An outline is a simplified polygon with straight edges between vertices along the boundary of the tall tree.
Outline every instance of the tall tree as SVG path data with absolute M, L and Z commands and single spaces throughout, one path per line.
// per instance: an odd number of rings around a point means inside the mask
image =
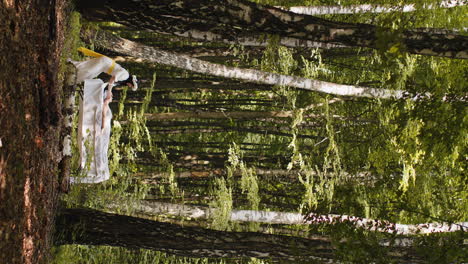
M 145 114 L 146 120 L 168 120 L 193 118 L 208 119 L 251 119 L 274 118 L 282 118 L 293 117 L 295 111 L 238 111 L 234 112 L 181 112 L 159 113 L 149 113 Z M 316 117 L 320 117 L 320 115 L 307 115 L 306 117 L 312 118 Z
M 148 61 L 184 69 L 196 72 L 229 78 L 235 78 L 255 82 L 273 85 L 283 85 L 307 90 L 320 92 L 337 95 L 348 96 L 378 98 L 401 98 L 405 97 L 404 91 L 398 90 L 390 90 L 339 84 L 306 78 L 266 72 L 257 70 L 236 68 L 218 64 L 211 63 L 183 55 L 165 51 L 147 46 L 118 37 L 102 31 L 98 31 L 93 34 L 89 32 L 95 39 L 97 45 L 121 53 L 136 57 L 143 58 Z
M 389 222 L 384 220 L 370 219 L 356 216 L 329 214 L 325 215 L 315 214 L 303 215 L 299 213 L 250 210 L 231 210 L 229 220 L 233 221 L 262 223 L 271 224 L 285 224 L 289 225 L 302 224 L 312 225 L 317 224 L 330 224 L 330 225 L 342 223 L 348 224 L 357 228 L 362 228 L 371 231 L 382 232 L 401 235 L 410 235 L 453 232 L 462 231 L 468 227 L 468 222 L 463 222 L 451 224 L 447 223 L 402 224 Z M 217 209 L 208 207 L 179 204 L 167 203 L 153 201 L 141 200 L 134 203 L 135 209 L 138 213 L 142 213 L 148 215 L 165 215 L 194 218 L 194 219 L 203 218 L 212 218 Z M 109 204 L 109 208 L 118 208 L 119 204 Z
M 296 237 L 273 235 L 249 232 L 227 232 L 191 227 L 183 227 L 178 225 L 152 221 L 140 218 L 106 213 L 87 209 L 64 209 L 58 216 L 56 230 L 59 230 L 55 240 L 57 245 L 72 244 L 117 246 L 132 249 L 143 248 L 171 253 L 176 255 L 192 257 L 229 258 L 247 258 L 251 257 L 295 261 L 303 261 L 324 263 L 328 262 L 333 263 L 336 257 L 334 247 L 330 242 L 319 239 L 308 239 Z M 388 248 L 388 257 L 398 262 L 420 262 L 419 257 L 409 250 L 404 248 Z
M 110 0 L 102 1 L 80 0 L 78 6 L 84 16 L 90 19 L 105 21 L 113 21 L 124 25 L 163 33 L 209 41 L 237 42 L 243 44 L 258 44 L 258 36 L 268 34 L 279 35 L 281 44 L 292 46 L 298 46 L 305 42 L 319 42 L 329 44 L 375 48 L 384 48 L 397 47 L 401 50 L 416 54 L 457 58 L 468 58 L 468 37 L 453 33 L 440 34 L 428 31 L 408 31 L 398 32 L 368 24 L 353 24 L 331 21 L 312 16 L 297 14 L 274 7 L 261 5 L 244 0 L 229 0 L 221 2 L 212 0 L 197 1 L 193 0 L 181 0 L 177 1 L 169 0 L 158 1 L 146 0 Z
M 296 6 L 287 8 L 283 7 L 281 8 L 298 14 L 311 15 L 343 14 L 371 13 L 378 13 L 401 12 L 412 12 L 418 10 L 415 4 L 409 4 L 390 6 L 379 5 L 369 4 L 363 4 L 359 5 L 352 5 L 346 6 L 342 5 L 330 6 Z M 454 8 L 453 7 L 463 6 L 467 4 L 465 0 L 446 0 L 441 2 L 438 4 L 425 4 L 418 9 Z
M 58 217 L 57 230 L 62 230 L 56 240 L 58 244 L 110 245 L 131 248 L 143 248 L 167 252 L 177 255 L 190 257 L 235 258 L 246 258 L 250 257 L 263 258 L 292 259 L 334 259 L 333 246 L 328 242 L 292 237 L 260 234 L 254 233 L 226 232 L 190 227 L 185 227 L 138 218 L 85 209 L 64 209 Z

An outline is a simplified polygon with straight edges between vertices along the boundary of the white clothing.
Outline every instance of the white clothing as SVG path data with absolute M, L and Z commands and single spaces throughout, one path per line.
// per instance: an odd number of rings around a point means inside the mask
M 85 79 L 84 84 L 83 97 L 80 101 L 79 105 L 78 146 L 80 154 L 80 166 L 86 172 L 86 177 L 71 177 L 70 183 L 98 183 L 110 179 L 108 164 L 108 150 L 111 127 L 112 114 L 110 109 L 107 110 L 103 127 L 102 116 L 103 106 L 103 102 L 105 98 L 105 94 L 104 90 L 108 84 L 99 79 Z M 93 155 L 88 158 L 88 154 Z
M 88 79 L 93 79 L 103 72 L 110 74 L 115 76 L 115 81 L 122 81 L 128 79 L 129 75 L 128 71 L 123 68 L 118 64 L 116 62 L 113 69 L 111 73 L 108 72 L 114 62 L 113 60 L 105 56 L 94 58 L 88 60 L 82 61 L 69 61 L 73 63 L 77 70 L 77 76 L 76 80 L 78 84 Z

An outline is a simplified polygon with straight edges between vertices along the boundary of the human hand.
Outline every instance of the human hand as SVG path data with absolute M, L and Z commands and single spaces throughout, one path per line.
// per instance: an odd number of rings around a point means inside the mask
M 112 75 L 108 83 L 110 84 L 108 85 L 112 85 L 115 81 L 116 77 L 115 75 Z

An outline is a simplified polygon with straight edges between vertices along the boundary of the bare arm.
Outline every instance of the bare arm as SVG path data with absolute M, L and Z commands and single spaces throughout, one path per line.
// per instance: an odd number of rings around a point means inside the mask
M 107 111 L 109 107 L 109 104 L 112 100 L 112 90 L 113 84 L 115 80 L 115 76 L 113 75 L 109 81 L 108 85 L 108 89 L 106 94 L 106 98 L 104 100 L 102 110 L 102 120 L 101 129 L 104 129 L 106 116 Z

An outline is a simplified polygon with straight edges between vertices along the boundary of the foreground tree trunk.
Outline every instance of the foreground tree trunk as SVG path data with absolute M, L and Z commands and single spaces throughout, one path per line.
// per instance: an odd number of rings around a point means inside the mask
M 265 234 L 250 232 L 226 232 L 193 227 L 183 227 L 179 225 L 159 222 L 133 217 L 106 213 L 88 209 L 63 209 L 57 217 L 56 228 L 57 232 L 55 239 L 56 245 L 74 244 L 91 245 L 103 245 L 124 247 L 130 249 L 137 249 L 141 248 L 165 252 L 171 254 L 188 257 L 221 258 L 249 258 L 253 257 L 263 259 L 286 260 L 290 262 L 325 263 L 335 263 L 335 247 L 326 239 L 319 237 L 309 239 L 297 237 Z M 387 256 L 389 260 L 399 263 L 421 263 L 421 259 L 411 249 L 391 247 L 386 247 Z
M 287 7 L 281 7 L 282 9 L 290 11 L 298 14 L 311 15 L 345 14 L 372 13 L 379 13 L 402 12 L 412 12 L 417 10 L 416 4 L 408 4 L 396 6 L 388 6 L 368 4 L 364 4 L 360 5 L 353 5 L 345 6 L 341 5 L 335 6 L 298 6 L 286 8 Z M 465 0 L 447 0 L 442 2 L 439 4 L 427 4 L 423 5 L 421 9 L 451 8 L 459 6 L 463 6 L 467 4 Z
M 133 249 L 142 248 L 155 250 L 188 257 L 233 258 L 268 258 L 296 260 L 303 259 L 330 259 L 334 257 L 332 245 L 328 242 L 295 237 L 239 232 L 225 232 L 192 227 L 182 227 L 177 225 L 152 221 L 139 218 L 106 213 L 87 209 L 64 209 L 58 217 L 56 229 L 61 231 L 55 241 L 60 245 L 67 244 L 100 245 L 118 246 Z
M 391 47 L 400 47 L 400 50 L 416 54 L 457 58 L 468 58 L 468 37 L 456 34 L 440 34 L 432 32 L 411 31 L 397 32 L 387 28 L 382 28 L 368 24 L 353 24 L 331 21 L 311 16 L 297 14 L 274 7 L 260 5 L 244 0 L 229 0 L 225 1 L 203 0 L 162 0 L 158 1 L 144 0 L 114 0 L 100 1 L 82 0 L 77 3 L 82 14 L 89 19 L 116 22 L 131 27 L 207 41 L 236 42 L 244 44 L 258 44 L 258 37 L 268 34 L 280 36 L 280 44 L 288 44 L 288 46 L 299 46 L 305 42 L 319 42 L 327 44 L 387 49 Z M 384 44 L 380 39 L 385 39 Z
M 365 97 L 376 98 L 404 98 L 404 92 L 400 90 L 390 90 L 339 84 L 305 78 L 278 74 L 249 69 L 245 69 L 230 67 L 223 65 L 211 63 L 196 59 L 186 56 L 157 49 L 124 39 L 102 31 L 97 32 L 88 32 L 95 40 L 95 44 L 110 50 L 135 57 L 142 58 L 148 61 L 201 73 L 228 78 L 234 78 L 248 81 L 273 85 L 283 85 L 313 91 L 343 96 Z

